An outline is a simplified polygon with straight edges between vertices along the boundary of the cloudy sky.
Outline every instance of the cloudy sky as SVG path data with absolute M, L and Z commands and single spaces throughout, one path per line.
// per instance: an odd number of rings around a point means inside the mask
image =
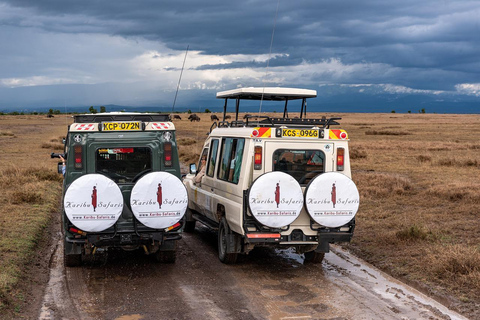
M 150 0 L 146 1 L 98 0 L 69 1 L 65 0 L 0 0 L 0 110 L 36 108 L 61 108 L 73 106 L 107 105 L 172 107 L 187 47 L 189 48 L 176 104 L 178 108 L 199 109 L 221 107 L 222 102 L 214 98 L 217 91 L 249 86 L 283 86 L 315 89 L 319 94 L 313 107 L 331 111 L 417 111 L 422 108 L 440 112 L 480 112 L 480 1 L 418 0 L 393 1 L 389 0 L 250 0 L 238 1 L 202 0 Z

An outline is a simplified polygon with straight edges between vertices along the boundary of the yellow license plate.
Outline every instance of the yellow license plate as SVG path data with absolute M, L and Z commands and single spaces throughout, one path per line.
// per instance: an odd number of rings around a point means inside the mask
M 282 129 L 282 137 L 287 137 L 306 138 L 318 138 L 319 134 L 318 130 L 312 129 Z
M 141 131 L 141 122 L 137 121 L 133 121 L 135 122 L 102 122 L 102 131 Z

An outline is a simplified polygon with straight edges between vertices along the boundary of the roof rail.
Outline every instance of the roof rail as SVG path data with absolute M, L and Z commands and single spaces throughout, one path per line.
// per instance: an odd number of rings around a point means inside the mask
M 146 114 L 138 113 L 101 113 L 97 114 L 92 114 L 74 115 L 74 123 L 97 123 L 113 121 L 141 121 L 145 122 L 160 121 L 171 121 L 169 114 L 153 113 L 144 113 Z

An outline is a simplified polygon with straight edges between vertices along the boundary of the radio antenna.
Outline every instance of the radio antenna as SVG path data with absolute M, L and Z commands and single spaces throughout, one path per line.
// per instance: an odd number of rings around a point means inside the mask
M 187 49 L 186 50 L 184 59 L 180 75 L 179 80 L 178 82 L 175 96 L 172 108 L 172 114 L 174 111 L 174 109 L 176 101 L 179 88 L 183 72 L 186 59 L 189 47 L 189 45 L 187 45 Z
M 261 112 L 264 95 L 265 87 L 265 81 L 268 74 L 269 62 L 270 62 L 273 44 L 274 36 L 276 25 L 278 13 L 279 6 L 280 0 L 278 0 L 277 5 L 274 22 L 271 39 L 269 55 L 268 57 L 265 75 L 263 81 L 263 89 L 261 98 L 260 102 L 259 111 L 259 117 L 261 113 Z

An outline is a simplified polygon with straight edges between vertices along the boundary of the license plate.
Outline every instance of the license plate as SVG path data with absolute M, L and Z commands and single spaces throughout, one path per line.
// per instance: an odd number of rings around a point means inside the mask
M 133 121 L 135 122 L 102 122 L 102 131 L 141 131 L 141 122 L 137 121 Z
M 312 129 L 282 129 L 282 137 L 286 137 L 305 138 L 318 138 L 319 134 L 318 130 Z

